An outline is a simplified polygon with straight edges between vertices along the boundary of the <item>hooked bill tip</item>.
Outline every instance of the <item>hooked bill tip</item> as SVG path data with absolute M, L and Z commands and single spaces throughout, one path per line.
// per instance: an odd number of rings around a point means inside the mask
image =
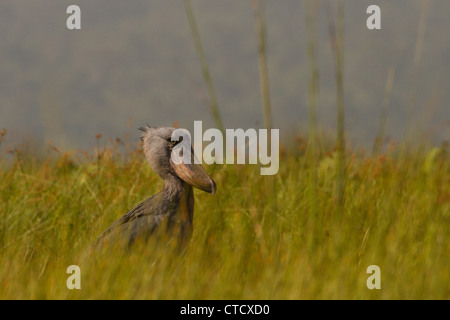
M 215 182 L 212 178 L 211 180 L 212 184 L 211 189 L 211 194 L 214 195 L 216 193 L 217 187 Z

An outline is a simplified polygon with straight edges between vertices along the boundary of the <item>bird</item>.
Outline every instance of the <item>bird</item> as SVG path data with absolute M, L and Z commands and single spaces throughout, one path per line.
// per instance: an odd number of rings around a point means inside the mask
M 184 248 L 190 239 L 193 231 L 194 200 L 193 187 L 212 194 L 216 193 L 216 183 L 207 173 L 201 164 L 193 162 L 195 156 L 191 146 L 191 162 L 187 163 L 172 160 L 172 152 L 175 146 L 182 141 L 182 137 L 177 141 L 172 141 L 172 134 L 176 128 L 170 127 L 152 127 L 147 125 L 138 129 L 143 132 L 141 139 L 144 153 L 147 161 L 151 167 L 164 181 L 164 186 L 162 190 L 139 204 L 133 209 L 114 222 L 111 226 L 98 236 L 96 245 L 102 247 L 107 243 L 115 242 L 119 240 L 123 241 L 126 248 L 130 249 L 134 243 L 140 239 L 147 239 L 156 234 L 168 235 L 168 240 L 177 239 L 177 248 Z

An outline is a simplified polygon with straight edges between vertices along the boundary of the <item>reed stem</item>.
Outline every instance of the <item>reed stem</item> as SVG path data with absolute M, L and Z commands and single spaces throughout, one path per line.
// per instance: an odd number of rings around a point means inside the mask
M 269 78 L 267 64 L 267 28 L 265 18 L 265 1 L 253 0 L 252 5 L 254 13 L 255 21 L 255 25 L 257 34 L 258 44 L 258 59 L 260 78 L 260 83 L 262 100 L 263 108 L 264 124 L 266 129 L 270 130 L 272 127 L 271 104 L 270 99 Z
M 388 110 L 391 98 L 395 73 L 395 68 L 391 67 L 388 72 L 386 83 L 384 96 L 378 129 L 373 148 L 373 156 L 377 156 L 380 152 L 382 147 L 388 116 Z
M 318 51 L 317 43 L 318 35 L 318 20 L 319 22 L 318 11 L 319 7 L 318 0 L 308 0 L 305 4 L 305 17 L 308 36 L 308 53 L 310 70 L 309 93 L 309 106 L 308 110 L 309 118 L 307 158 L 312 167 L 309 178 L 310 182 L 309 203 L 310 212 L 316 217 L 318 213 L 318 203 L 317 186 L 318 182 L 317 171 L 318 160 L 317 149 L 317 134 L 316 130 L 317 126 L 317 109 L 319 89 L 319 70 L 317 61 Z
M 224 133 L 225 131 L 222 119 L 220 114 L 218 101 L 212 78 L 210 72 L 208 63 L 204 49 L 202 43 L 200 35 L 194 14 L 191 5 L 190 0 L 184 0 L 185 9 L 186 13 L 189 23 L 191 31 L 195 44 L 196 49 L 201 65 L 203 78 L 207 86 L 209 94 L 211 111 L 215 122 L 218 129 Z
M 330 1 L 326 2 L 326 6 L 328 18 L 328 26 L 331 48 L 333 53 L 335 65 L 336 85 L 337 124 L 337 139 L 336 143 L 337 161 L 337 179 L 336 183 L 337 201 L 340 208 L 342 208 L 345 202 L 346 173 L 345 154 L 345 117 L 343 73 L 344 53 L 344 36 L 345 8 L 343 0 L 339 0 L 338 5 L 337 31 L 335 26 L 331 11 Z

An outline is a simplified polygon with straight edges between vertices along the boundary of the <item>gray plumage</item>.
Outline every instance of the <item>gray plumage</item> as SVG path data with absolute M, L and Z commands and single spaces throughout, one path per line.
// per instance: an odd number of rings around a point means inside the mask
M 164 127 L 154 128 L 147 126 L 139 129 L 144 132 L 142 138 L 143 150 L 147 160 L 151 167 L 165 182 L 163 190 L 147 199 L 132 210 L 117 220 L 105 231 L 98 238 L 96 244 L 101 247 L 106 243 L 116 242 L 117 240 L 124 241 L 129 248 L 139 238 L 147 239 L 157 232 L 167 235 L 171 238 L 175 237 L 178 241 L 180 246 L 184 246 L 189 241 L 193 228 L 194 199 L 192 185 L 204 191 L 214 194 L 216 187 L 215 183 L 200 164 L 186 164 L 182 163 L 177 165 L 172 162 L 171 157 L 172 150 L 178 142 L 171 140 L 172 133 L 176 128 Z M 192 150 L 192 161 L 194 155 Z

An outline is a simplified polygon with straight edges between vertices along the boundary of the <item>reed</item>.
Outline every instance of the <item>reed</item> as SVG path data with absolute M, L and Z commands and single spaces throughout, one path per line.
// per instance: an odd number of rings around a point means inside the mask
M 336 28 L 333 17 L 330 1 L 326 1 L 326 8 L 328 20 L 328 26 L 330 43 L 334 59 L 336 83 L 336 97 L 337 117 L 336 122 L 337 126 L 336 145 L 337 160 L 336 168 L 337 172 L 336 179 L 336 188 L 337 202 L 341 210 L 343 208 L 345 200 L 346 174 L 345 145 L 345 118 L 344 95 L 344 81 L 343 77 L 344 63 L 344 43 L 345 11 L 344 0 L 339 0 L 337 7 L 337 28 Z
M 394 80 L 395 74 L 395 68 L 391 67 L 388 72 L 385 88 L 384 96 L 377 133 L 374 143 L 373 148 L 373 153 L 372 151 L 373 156 L 377 156 L 380 153 L 384 139 L 386 127 L 388 119 L 388 110 L 391 98 Z
M 219 105 L 215 89 L 210 71 L 209 66 L 203 46 L 200 34 L 190 0 L 184 0 L 184 4 L 186 13 L 196 49 L 201 65 L 203 78 L 207 87 L 209 95 L 211 112 L 217 128 L 223 132 L 225 132 L 224 126 L 220 112 Z
M 267 29 L 266 18 L 265 1 L 252 0 L 252 6 L 254 14 L 258 45 L 258 62 L 260 78 L 260 83 L 262 103 L 263 108 L 264 124 L 266 129 L 271 129 L 272 127 L 271 102 L 270 98 L 269 77 L 267 63 Z
M 424 48 L 424 44 L 426 33 L 426 28 L 430 3 L 430 0 L 423 0 L 421 3 L 420 19 L 419 21 L 416 40 L 414 53 L 412 74 L 410 90 L 409 95 L 408 102 L 406 106 L 406 119 L 407 119 L 403 142 L 404 142 L 401 152 L 405 151 L 405 144 L 408 142 L 407 139 L 414 139 L 415 137 L 412 126 L 414 122 L 414 118 L 413 114 L 416 103 L 416 96 L 419 82 L 420 78 L 420 69 L 422 61 Z
M 317 60 L 318 60 L 318 43 L 319 1 L 317 0 L 310 0 L 304 3 L 305 17 L 308 40 L 307 48 L 309 61 L 310 71 L 308 106 L 309 113 L 307 159 L 311 163 L 312 167 L 311 173 L 309 178 L 310 182 L 309 195 L 309 209 L 313 216 L 318 216 L 317 175 L 318 156 L 317 151 L 317 110 L 319 91 L 319 68 Z

